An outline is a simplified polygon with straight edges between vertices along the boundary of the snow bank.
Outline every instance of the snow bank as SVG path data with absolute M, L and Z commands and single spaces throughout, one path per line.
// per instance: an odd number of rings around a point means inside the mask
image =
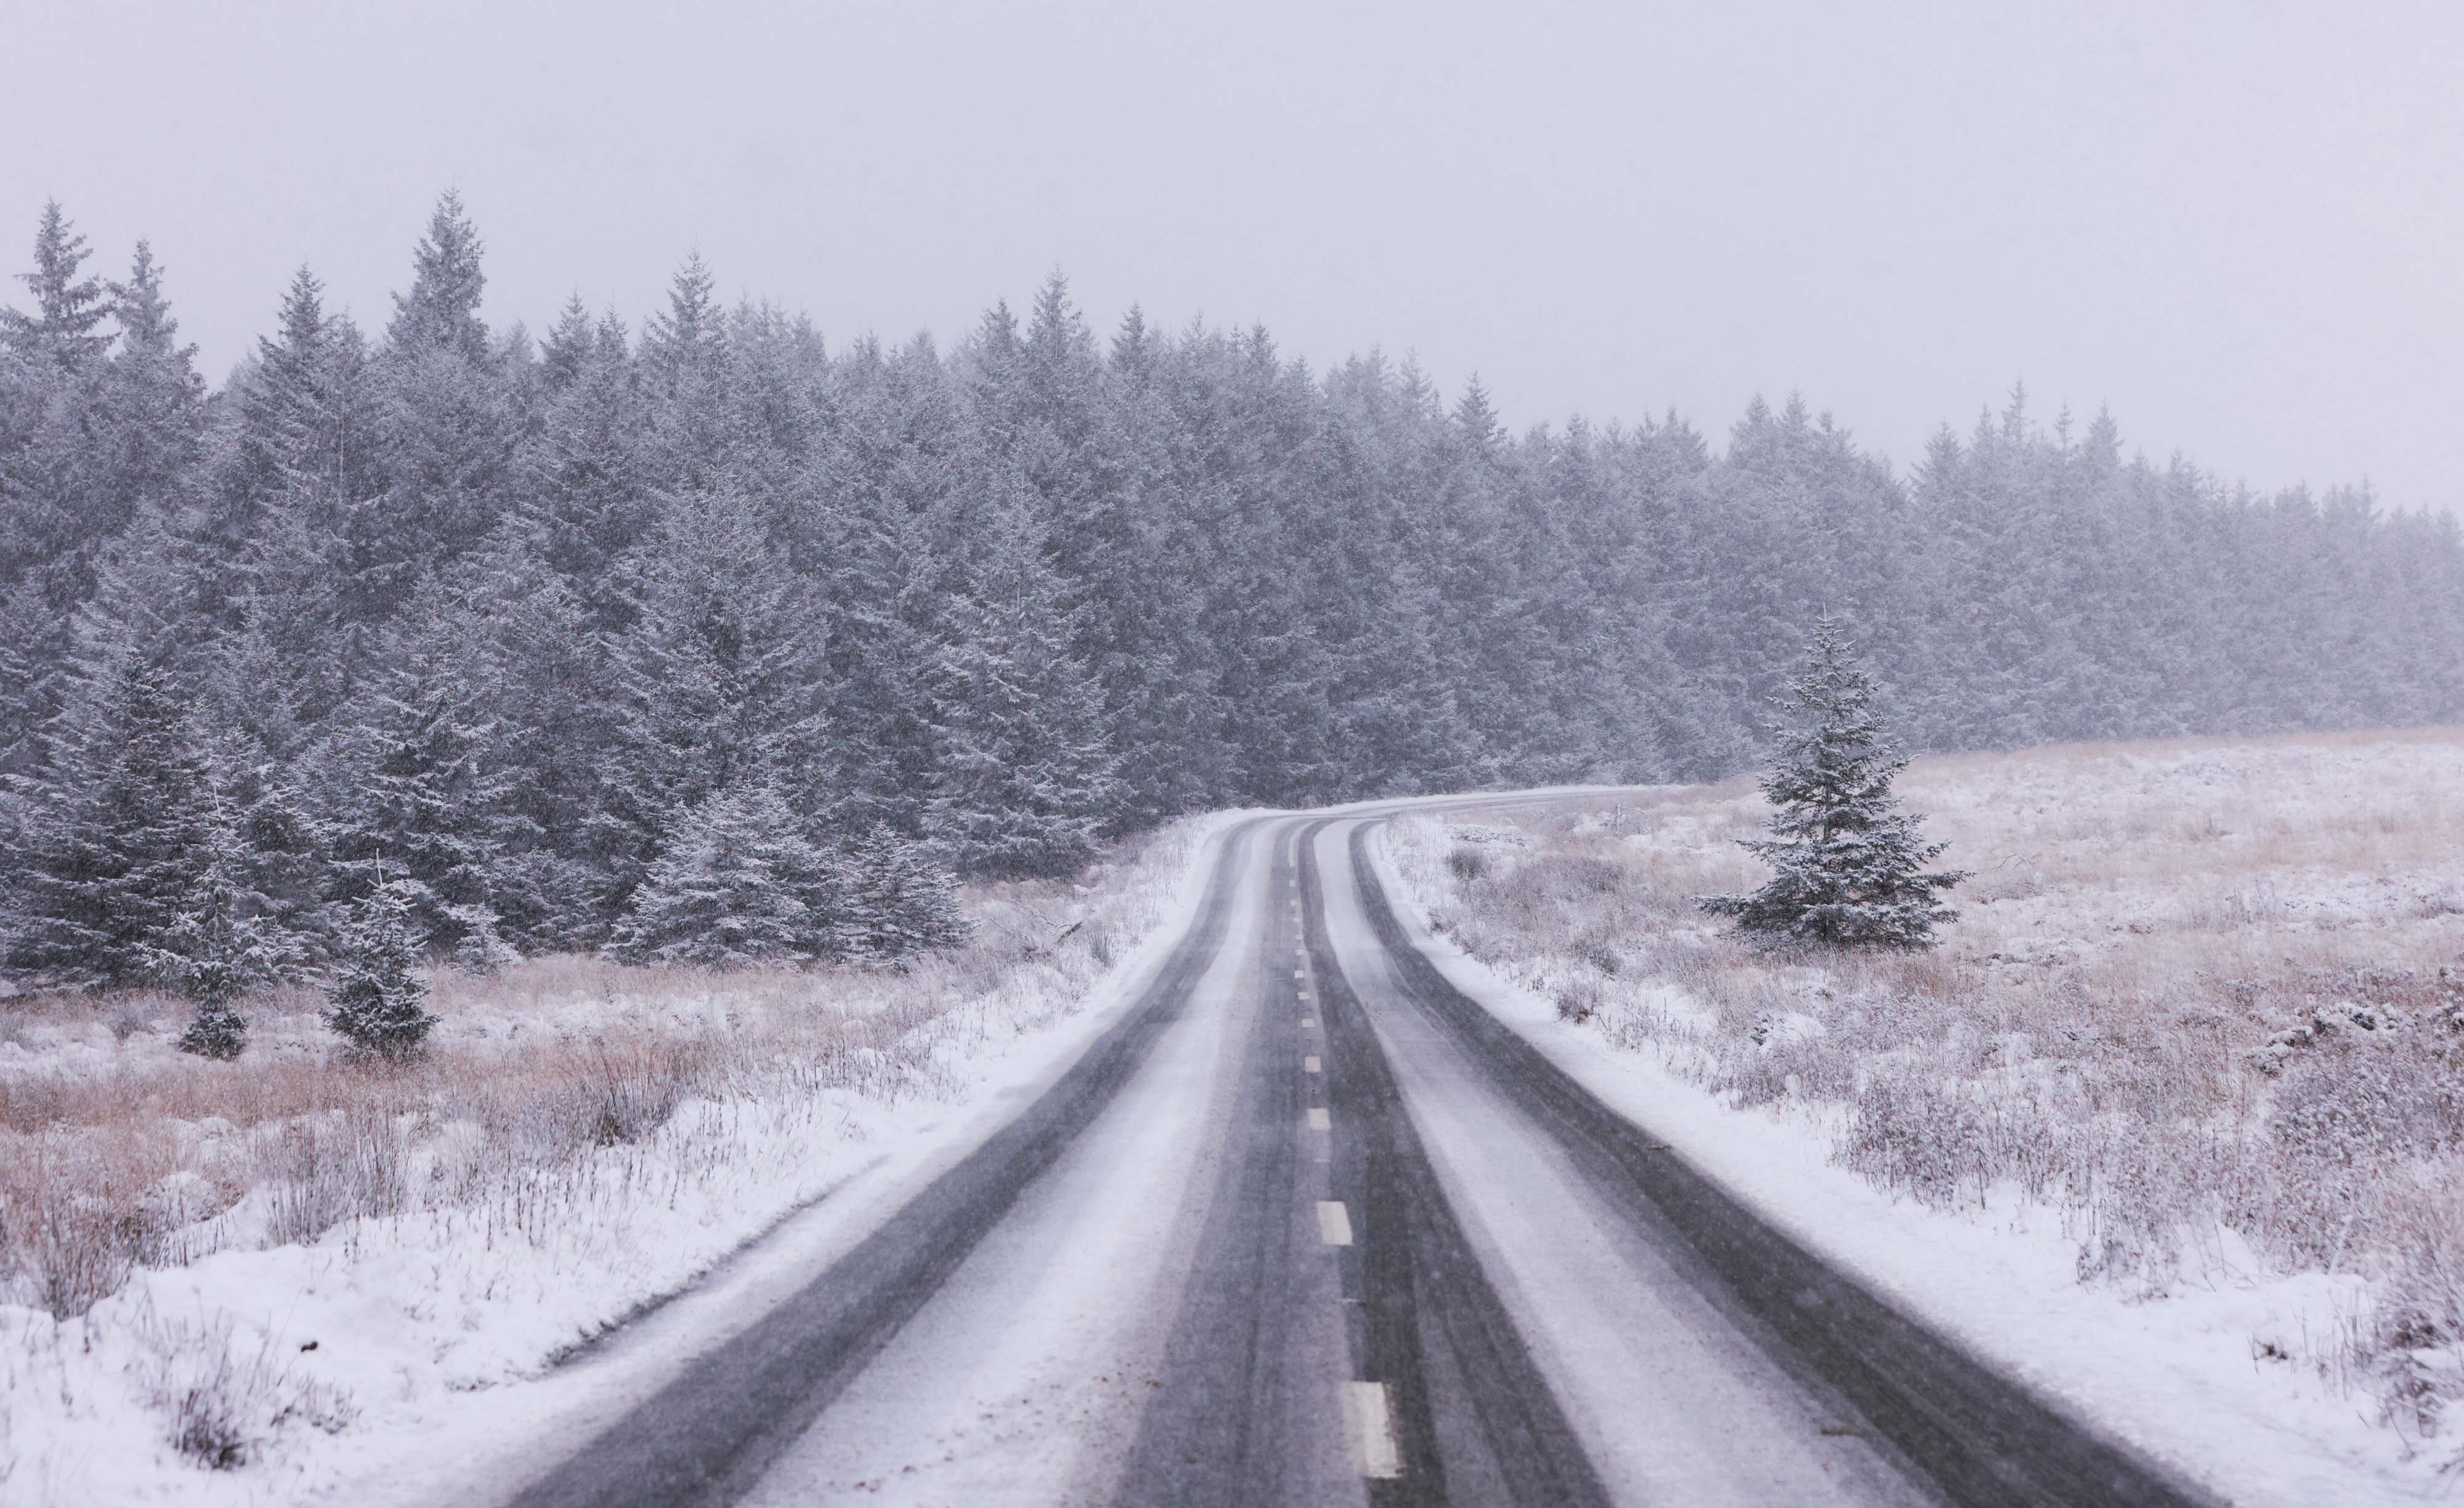
M 184 1122 L 189 1167 L 165 1175 L 170 1186 L 211 1181 L 216 1145 L 283 1137 L 389 1179 L 395 1210 L 345 1218 L 301 1242 L 275 1239 L 303 1181 L 261 1184 L 156 1243 L 195 1259 L 138 1265 L 115 1291 L 74 1319 L 23 1303 L 0 1305 L 0 1493 L 11 1504 L 426 1500 L 474 1461 L 534 1453 L 754 1315 L 784 1283 L 847 1244 L 1032 1096 L 1127 1005 L 1196 906 L 1221 815 L 1178 823 L 1081 887 L 974 898 L 999 965 L 949 975 L 974 992 L 918 1003 L 898 980 L 814 977 L 803 986 L 850 1017 L 890 1016 L 859 1045 L 798 1057 L 812 1039 L 754 1032 L 759 1060 L 691 1079 L 708 1092 L 662 1108 L 647 1130 L 509 1169 L 489 1166 L 495 1132 L 469 1114 L 327 1112 L 267 1127 Z M 645 1011 L 616 1000 L 547 998 L 451 1018 L 443 1035 L 467 1053 L 628 1024 L 624 1042 L 704 1043 L 712 1022 L 745 1024 L 779 1003 L 729 996 L 723 975 L 704 992 Z M 108 1072 L 115 1055 L 91 1034 L 66 1031 L 0 1047 L 0 1076 Z M 558 1361 L 602 1337 L 658 1332 L 609 1366 L 558 1367 Z M 620 1063 L 600 1087 L 603 1098 L 628 1082 Z M 74 1131 L 46 1133 L 64 1157 Z
M 2464 865 L 2441 795 L 2464 788 L 2464 741 L 2452 734 L 2054 751 L 1920 763 L 1906 786 L 1962 865 L 1982 871 L 1943 951 L 1879 973 L 1813 956 L 1753 955 L 1686 910 L 1691 895 L 1751 880 L 1727 842 L 1752 825 L 1759 804 L 1745 788 L 1645 794 L 1558 810 L 1397 820 L 1378 843 L 1391 891 L 1452 976 L 1612 1104 L 1650 1126 L 1783 1226 L 2002 1366 L 2242 1503 L 2283 1504 L 2443 1501 L 2456 1489 L 2440 1406 L 2463 1394 L 2453 1335 L 2390 1320 L 2456 1271 L 2453 1153 L 2385 1147 L 2334 1181 L 2279 1146 L 2283 1099 L 2377 1070 L 2378 1053 L 2453 1054 L 2435 1026 L 2399 1041 L 2313 1042 L 2268 1055 L 2271 1027 L 2303 999 L 2344 987 L 2428 1019 L 2440 957 L 2464 958 L 2453 896 Z M 2328 1183 L 2352 1244 L 2332 1261 L 2303 1256 L 2301 1209 L 2253 1207 L 2251 1190 L 2288 1205 L 2304 1178 Z M 1882 1106 L 1926 1091 L 1956 1119 L 1904 1119 L 1907 1169 L 1875 1158 Z M 2176 1068 L 2227 1108 L 2186 1097 L 2165 1123 Z M 2219 904 L 2234 894 L 2272 896 L 2268 906 Z

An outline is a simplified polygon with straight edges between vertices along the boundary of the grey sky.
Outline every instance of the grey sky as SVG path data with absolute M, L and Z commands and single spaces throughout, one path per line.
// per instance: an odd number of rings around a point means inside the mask
M 542 324 L 571 291 L 637 320 L 695 246 L 726 289 L 809 311 L 828 336 L 959 332 L 997 295 L 1019 302 L 1058 264 L 1101 330 L 1133 298 L 1162 320 L 1265 321 L 1287 350 L 1323 362 L 1373 344 L 1417 353 L 1450 392 L 1477 369 L 1516 422 L 1678 410 L 1718 433 L 1753 393 L 1795 390 L 1903 463 L 1946 417 L 1962 426 L 2023 378 L 2042 414 L 2111 403 L 2129 444 L 2265 485 L 2372 477 L 2392 506 L 2464 500 L 2464 7 L 2450 5 L 189 5 L 0 0 L 0 252 L 19 268 L 42 198 L 57 194 L 116 273 L 141 232 L 167 264 L 174 305 L 217 378 L 265 328 L 290 268 L 305 259 L 367 323 L 381 324 L 435 191 L 457 185 L 490 246 L 490 318 Z

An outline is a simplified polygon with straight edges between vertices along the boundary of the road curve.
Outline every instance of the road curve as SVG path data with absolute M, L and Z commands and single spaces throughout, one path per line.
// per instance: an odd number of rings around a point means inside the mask
M 2189 1504 L 2203 1500 L 1943 1341 L 1777 1233 L 1577 1084 L 1449 982 L 1395 915 L 1365 845 L 1394 807 L 1248 820 L 1221 839 L 1196 918 L 1131 1006 L 1014 1118 L 759 1321 L 683 1367 L 577 1453 L 531 1475 L 510 1500 L 526 1508 L 839 1502 L 1298 1505 L 1713 1503 Z

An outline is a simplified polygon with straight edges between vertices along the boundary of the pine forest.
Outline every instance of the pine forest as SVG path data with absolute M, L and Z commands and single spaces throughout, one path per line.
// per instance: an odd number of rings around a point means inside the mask
M 253 358 L 215 389 L 181 339 L 165 271 L 140 243 L 115 280 L 56 205 L 45 213 L 0 339 L 0 932 L 12 973 L 48 983 L 184 982 L 202 1000 L 334 963 L 356 934 L 473 965 L 561 950 L 703 964 L 907 957 L 957 936 L 964 882 L 1076 872 L 1110 838 L 1206 807 L 1293 807 L 1432 790 L 1724 776 L 1764 756 L 1770 703 L 1825 616 L 1859 644 L 1895 736 L 1909 753 L 2160 735 L 2414 725 L 2464 718 L 2464 548 L 2453 516 L 2385 511 L 2365 486 L 2259 492 L 2127 446 L 2113 417 L 2041 416 L 2019 394 L 1896 469 L 1799 399 L 1753 406 L 1717 436 L 1676 417 L 1509 430 L 1479 384 L 1442 394 L 1412 363 L 1367 353 L 1321 369 L 1281 354 L 1266 329 L 1156 328 L 1133 310 L 1099 334 L 1054 274 L 1022 314 L 1001 305 L 948 343 L 832 337 L 769 304 L 726 301 L 697 257 L 639 324 L 574 303 L 542 331 L 483 320 L 483 241 L 454 196 L 442 198 L 382 329 L 341 315 L 304 267 L 278 295 Z

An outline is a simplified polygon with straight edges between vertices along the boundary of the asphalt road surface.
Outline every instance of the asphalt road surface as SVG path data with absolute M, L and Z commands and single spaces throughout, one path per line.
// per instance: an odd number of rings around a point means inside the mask
M 1196 919 L 1121 1017 L 1037 1099 L 806 1283 L 518 1492 L 521 1508 L 826 1503 L 1228 1505 L 1375 1504 L 1783 1504 L 2165 1505 L 2207 1500 L 1935 1336 L 1763 1223 L 1635 1124 L 1612 1112 L 1447 980 L 1396 916 L 1364 848 L 1381 813 L 1255 819 L 1223 839 Z

